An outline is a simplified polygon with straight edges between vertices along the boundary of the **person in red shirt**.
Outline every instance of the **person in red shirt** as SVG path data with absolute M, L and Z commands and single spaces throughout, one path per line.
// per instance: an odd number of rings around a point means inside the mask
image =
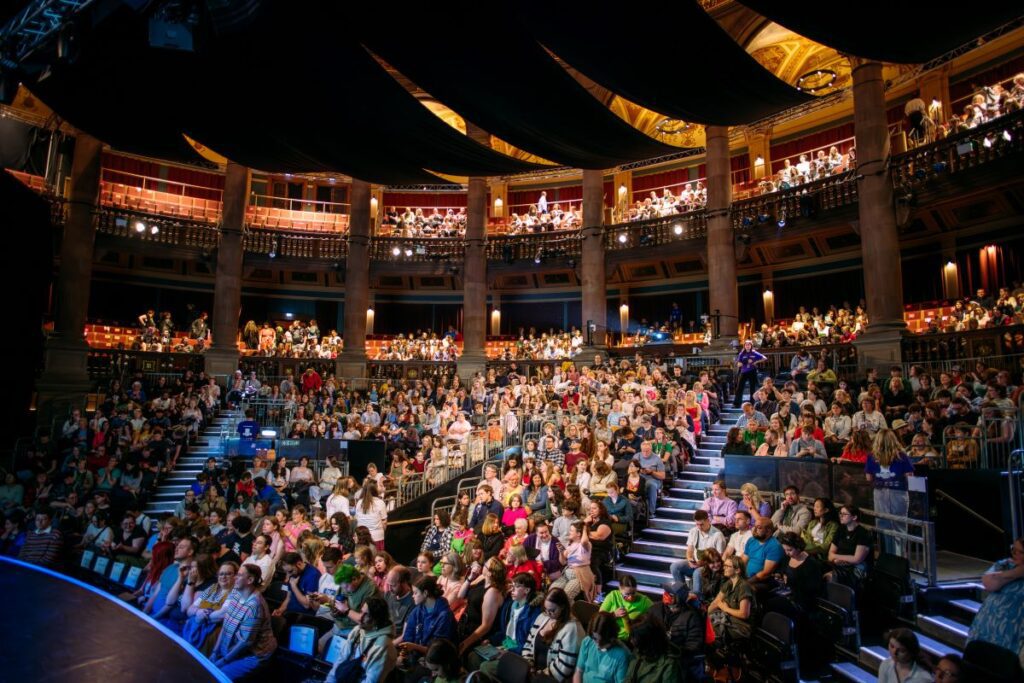
M 303 393 L 317 393 L 321 388 L 323 383 L 321 378 L 317 372 L 311 367 L 306 370 L 301 379 L 301 388 Z
M 872 448 L 872 439 L 869 430 L 862 429 L 853 431 L 851 439 L 846 444 L 843 450 L 840 458 L 833 458 L 833 462 L 837 462 L 865 464 Z
M 574 471 L 578 462 L 587 459 L 587 454 L 582 451 L 582 445 L 580 441 L 574 440 L 570 442 L 570 449 L 565 458 L 565 471 L 570 472 Z
M 535 581 L 537 591 L 541 589 L 542 581 L 544 574 L 544 569 L 540 562 L 529 557 L 530 551 L 522 544 L 518 544 L 510 547 L 508 551 L 506 559 L 507 575 L 509 581 L 519 574 L 525 574 L 529 576 Z M 536 550 L 531 551 L 536 554 Z
M 809 432 L 814 439 L 824 443 L 824 432 L 822 428 L 817 425 L 817 421 L 813 414 L 803 413 L 800 419 L 800 425 L 795 431 L 793 439 L 799 439 L 803 432 Z

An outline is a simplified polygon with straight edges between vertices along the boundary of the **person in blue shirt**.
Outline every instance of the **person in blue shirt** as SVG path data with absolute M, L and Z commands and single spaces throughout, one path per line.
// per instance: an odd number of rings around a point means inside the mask
M 437 581 L 437 577 L 430 575 L 421 575 L 415 582 L 412 589 L 414 606 L 406 619 L 404 629 L 395 642 L 401 653 L 399 663 L 400 668 L 407 668 L 425 654 L 431 642 L 438 638 L 453 639 L 455 634 L 455 620 L 451 609 Z
M 253 418 L 253 412 L 249 409 L 245 414 L 246 419 L 238 423 L 236 430 L 240 438 L 249 440 L 256 439 L 260 433 L 260 428 L 258 424 Z
M 282 616 L 287 612 L 295 612 L 303 614 L 314 614 L 318 605 L 312 598 L 318 591 L 321 572 L 314 566 L 305 562 L 300 554 L 296 552 L 287 552 L 282 558 L 282 566 L 288 586 L 288 599 L 272 613 L 272 616 Z
M 734 398 L 734 408 L 740 408 L 743 401 L 744 387 L 749 383 L 750 401 L 754 402 L 754 393 L 758 387 L 757 364 L 766 361 L 767 357 L 755 350 L 751 340 L 744 341 L 743 350 L 736 356 L 736 363 L 739 376 L 736 392 Z
M 875 436 L 873 446 L 873 453 L 869 454 L 865 466 L 865 477 L 874 486 L 874 507 L 875 511 L 901 517 L 907 517 L 909 507 L 908 476 L 914 473 L 914 465 L 902 448 L 894 432 L 886 428 L 881 428 Z M 883 533 L 881 540 L 885 552 L 901 554 L 902 544 L 898 539 Z M 879 518 L 875 521 L 878 529 L 889 529 L 906 534 L 906 524 L 892 520 Z
M 607 612 L 598 612 L 592 619 L 588 629 L 588 636 L 583 640 L 577 660 L 577 668 L 573 679 L 574 683 L 624 683 L 634 654 L 618 639 L 618 626 L 616 616 Z
M 775 584 L 772 574 L 781 569 L 781 564 L 785 556 L 782 546 L 774 536 L 775 528 L 774 523 L 767 517 L 760 517 L 752 529 L 752 536 L 745 545 L 742 556 L 746 565 L 747 580 L 755 591 L 771 590 Z
M 272 485 L 268 484 L 264 477 L 257 477 L 254 481 L 257 499 L 265 501 L 270 509 L 285 504 L 279 493 Z

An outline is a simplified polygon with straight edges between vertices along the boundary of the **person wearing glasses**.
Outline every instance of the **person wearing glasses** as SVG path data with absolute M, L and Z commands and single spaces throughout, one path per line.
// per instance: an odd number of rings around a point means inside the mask
M 968 639 L 985 641 L 1009 650 L 1014 653 L 1019 653 L 1024 645 L 1024 536 L 1015 540 L 1010 549 L 1010 557 L 996 562 L 982 577 L 982 584 L 988 594 L 972 623 Z
M 859 524 L 860 510 L 856 505 L 848 504 L 840 507 L 839 518 L 839 525 L 828 552 L 828 560 L 832 565 L 832 571 L 825 575 L 826 580 L 835 581 L 856 589 L 866 576 L 873 540 L 871 532 Z
M 572 680 L 581 643 L 586 634 L 584 628 L 571 613 L 571 606 L 569 598 L 561 588 L 551 588 L 544 597 L 542 613 L 537 616 L 528 635 L 521 655 L 531 664 L 531 668 L 536 674 L 549 676 L 559 683 L 565 683 Z
M 963 662 L 961 657 L 955 654 L 946 654 L 937 661 L 934 671 L 934 675 L 936 683 L 957 683 L 961 678 L 961 673 L 963 666 Z
M 727 637 L 745 639 L 751 636 L 751 626 L 749 622 L 754 598 L 754 591 L 744 577 L 746 573 L 746 566 L 742 557 L 733 556 L 723 561 L 724 580 L 719 594 L 708 606 L 708 615 L 717 638 Z

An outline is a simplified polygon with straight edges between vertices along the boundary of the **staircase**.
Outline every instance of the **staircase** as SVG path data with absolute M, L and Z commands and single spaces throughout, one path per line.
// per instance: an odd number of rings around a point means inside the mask
M 658 602 L 663 592 L 663 585 L 673 580 L 670 571 L 671 563 L 686 558 L 686 546 L 689 530 L 694 526 L 693 514 L 703 503 L 704 493 L 720 475 L 719 468 L 711 466 L 711 458 L 719 458 L 729 429 L 736 423 L 741 411 L 730 406 L 721 412 L 721 421 L 713 425 L 704 436 L 700 447 L 689 465 L 679 473 L 657 508 L 656 516 L 636 538 L 630 549 L 617 566 L 618 573 L 634 576 L 639 590 Z M 609 581 L 608 586 L 617 587 L 619 581 Z
M 961 655 L 966 643 L 970 623 L 978 612 L 984 593 L 983 586 L 975 581 L 937 586 L 926 591 L 918 603 L 926 606 L 927 613 L 919 613 L 915 625 L 911 626 L 920 643 L 922 651 L 935 660 L 947 654 Z M 861 646 L 857 662 L 847 661 L 831 664 L 834 680 L 874 683 L 881 663 L 888 658 L 887 643 Z
M 208 422 L 204 430 L 197 440 L 190 444 L 186 453 L 179 457 L 174 470 L 169 473 L 162 479 L 153 495 L 151 495 L 144 512 L 152 518 L 164 513 L 173 513 L 178 503 L 183 499 L 185 492 L 195 479 L 196 474 L 202 470 L 208 457 L 215 457 L 220 459 L 221 453 L 220 445 L 222 436 L 234 432 L 234 427 L 242 417 L 240 412 L 222 410 Z

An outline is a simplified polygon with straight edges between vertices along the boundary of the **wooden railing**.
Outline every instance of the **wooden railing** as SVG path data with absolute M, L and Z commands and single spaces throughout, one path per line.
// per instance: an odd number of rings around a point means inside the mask
M 654 247 L 678 242 L 682 240 L 698 239 L 706 236 L 707 215 L 704 209 L 685 213 L 644 220 L 606 226 L 604 236 L 605 250 L 613 251 L 642 247 Z
M 748 230 L 760 225 L 769 224 L 773 226 L 784 227 L 787 222 L 802 218 L 810 218 L 819 212 L 856 204 L 858 200 L 856 173 L 852 171 L 837 175 L 831 176 L 785 190 L 779 191 L 734 202 L 731 207 L 732 226 L 736 230 Z

